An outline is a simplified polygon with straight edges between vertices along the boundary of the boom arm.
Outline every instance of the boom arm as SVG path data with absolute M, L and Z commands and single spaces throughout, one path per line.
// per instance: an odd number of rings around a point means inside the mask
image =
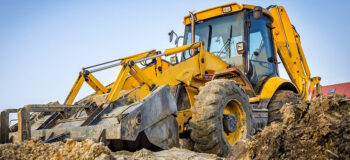
M 299 91 L 301 98 L 305 100 L 309 100 L 309 93 L 311 93 L 311 98 L 313 95 L 313 89 L 315 84 L 317 89 L 317 95 L 320 88 L 319 82 L 321 77 L 316 77 L 310 78 L 310 71 L 302 48 L 299 35 L 291 23 L 287 14 L 283 6 L 274 6 L 270 8 L 270 12 L 274 20 L 272 25 L 274 28 L 272 33 L 274 38 L 275 49 L 278 53 L 281 60 L 292 82 L 295 84 Z
M 158 61 L 156 62 L 157 68 L 161 66 L 161 56 L 168 56 L 191 49 L 200 48 L 200 54 L 199 58 L 202 59 L 204 48 L 201 42 L 196 43 L 170 49 L 166 49 L 163 53 L 152 50 L 115 60 L 91 66 L 83 68 L 69 93 L 64 103 L 64 104 L 68 105 L 72 105 L 81 87 L 85 81 L 95 90 L 97 94 L 104 94 L 109 93 L 109 94 L 106 100 L 110 102 L 116 100 L 126 80 L 129 75 L 135 78 L 139 83 L 144 83 L 151 89 L 153 89 L 155 84 L 136 64 L 137 63 L 152 59 L 156 59 Z M 110 91 L 107 90 L 107 86 L 103 86 L 92 74 L 92 73 L 115 67 L 122 66 L 122 68 L 119 74 Z M 201 72 L 201 76 L 205 75 L 204 74 L 204 64 L 201 62 L 199 67 Z M 114 62 L 114 64 L 110 64 Z M 158 75 L 161 73 L 157 73 Z

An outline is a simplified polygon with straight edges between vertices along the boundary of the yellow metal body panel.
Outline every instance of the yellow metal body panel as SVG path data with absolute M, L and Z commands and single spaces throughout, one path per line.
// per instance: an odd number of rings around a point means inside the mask
M 159 85 L 170 84 L 168 85 L 173 86 L 179 84 L 180 82 L 177 77 L 184 77 L 201 78 L 200 75 L 201 75 L 201 71 L 199 67 L 200 59 L 199 61 L 200 54 L 198 54 L 177 65 L 171 68 L 170 68 L 166 71 L 157 79 L 156 83 Z M 203 54 L 204 60 L 204 64 L 205 70 L 221 70 L 225 69 L 228 65 L 223 61 L 221 59 L 210 53 L 205 51 Z
M 104 94 L 108 92 L 106 88 L 105 89 L 104 85 L 99 82 L 92 74 L 88 74 L 87 77 L 88 78 L 84 81 L 88 81 L 86 82 L 95 90 L 97 94 Z
M 78 77 L 75 82 L 66 99 L 64 103 L 64 104 L 69 105 L 73 105 L 71 104 L 75 101 L 74 100 L 78 93 L 84 81 L 84 77 L 82 72 L 80 72 Z
M 186 91 L 188 95 L 191 107 L 192 106 L 193 106 L 195 102 L 194 96 L 198 94 L 198 90 L 194 88 L 190 87 L 186 87 Z
M 311 77 L 310 89 L 310 93 L 311 93 L 310 97 L 313 98 L 315 96 L 314 93 L 314 89 L 316 89 L 316 97 L 318 93 L 319 94 L 321 91 L 322 86 L 320 84 L 321 78 L 319 77 L 313 77 L 312 79 Z
M 141 69 L 145 75 L 152 80 L 155 81 L 158 75 L 159 77 L 160 73 L 158 70 L 158 67 L 161 66 L 163 72 L 167 70 L 173 66 L 167 62 L 163 60 L 161 60 L 159 64 L 158 60 L 157 63 L 158 64 L 154 64 L 146 67 L 141 68 Z M 128 90 L 132 89 L 141 85 L 134 77 L 130 76 L 129 76 L 125 82 L 124 87 L 123 85 L 123 90 Z M 160 63 L 161 65 L 159 65 Z
M 189 120 L 192 116 L 192 114 L 191 109 L 185 109 L 187 110 L 178 111 L 178 115 L 177 115 L 176 119 L 178 123 L 179 128 L 179 132 L 182 133 L 185 129 L 184 127 L 185 123 L 189 122 Z
M 130 69 L 129 65 L 125 65 L 120 72 L 107 98 L 107 101 L 111 102 L 116 100 L 117 99 L 121 89 L 122 89 L 123 86 L 130 70 L 131 68 Z
M 272 77 L 266 81 L 260 93 L 259 98 L 260 99 L 268 99 L 272 98 L 272 97 L 279 87 L 284 83 L 288 83 L 289 81 L 284 79 L 280 77 Z
M 195 20 L 196 22 L 212 18 L 224 15 L 229 14 L 236 12 L 243 11 L 241 10 L 246 9 L 253 10 L 255 6 L 253 5 L 244 4 L 240 5 L 237 3 L 231 3 L 229 4 L 218 6 L 200 11 L 195 13 L 194 14 L 196 18 Z M 185 17 L 183 22 L 186 26 L 187 25 L 191 24 L 190 17 L 190 15 L 189 15 Z M 224 13 L 222 9 L 225 7 L 231 7 L 231 12 L 228 12 Z M 270 14 L 267 10 L 263 8 L 263 13 L 270 16 Z
M 122 62 L 132 61 L 144 58 L 151 56 L 153 56 L 157 54 L 158 54 L 155 50 L 152 50 L 148 51 L 140 53 L 125 57 L 119 59 L 123 61 Z
M 147 96 L 147 95 L 151 93 L 151 91 L 147 85 L 144 84 L 131 91 L 128 95 L 128 97 L 132 99 L 134 101 L 138 101 L 142 99 Z M 117 99 L 121 96 L 124 96 L 121 94 L 120 93 Z
M 197 48 L 201 46 L 203 44 L 200 42 L 196 42 L 198 43 L 190 44 L 178 47 L 167 49 L 164 51 L 165 56 L 168 56 L 173 55 L 178 53 L 183 52 L 187 50 Z
M 151 88 L 155 85 L 154 81 L 147 76 L 137 65 L 133 65 L 132 68 L 133 69 L 129 71 L 130 75 L 134 77 L 138 82 L 142 84 L 143 83 L 144 83 Z

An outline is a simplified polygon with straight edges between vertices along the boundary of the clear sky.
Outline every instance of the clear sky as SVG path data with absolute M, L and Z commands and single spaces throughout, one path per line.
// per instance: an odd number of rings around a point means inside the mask
M 183 0 L 169 1 L 161 0 L 149 1 L 141 0 L 137 1 L 77 0 L 36 1 L 18 0 L 0 0 L 0 7 L 0 91 L 0 109 L 21 107 L 26 104 L 39 104 L 57 100 L 62 104 L 82 67 L 91 65 L 152 49 L 162 50 L 175 46 L 168 42 L 168 32 L 173 28 L 178 34 L 183 34 L 183 18 L 190 11 L 196 11 L 231 2 L 226 0 L 215 1 L 211 0 Z M 350 37 L 349 24 L 349 13 L 348 9 L 350 2 L 346 1 L 322 0 L 282 0 L 278 1 L 258 0 L 238 0 L 239 3 L 253 4 L 266 7 L 272 4 L 284 5 L 292 22 L 296 27 L 301 37 L 303 48 L 313 76 L 321 76 L 323 85 L 350 81 L 349 62 L 350 58 L 348 41 Z M 111 82 L 117 77 L 117 69 L 100 73 L 96 75 L 105 85 Z M 78 98 L 93 92 L 85 85 Z M 288 76 L 282 70 L 282 77 Z

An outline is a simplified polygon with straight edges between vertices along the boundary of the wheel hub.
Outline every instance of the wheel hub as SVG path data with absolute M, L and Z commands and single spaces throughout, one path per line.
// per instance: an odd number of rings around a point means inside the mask
M 226 133 L 231 133 L 236 131 L 237 127 L 237 120 L 235 116 L 236 115 L 231 114 L 227 114 L 226 116 L 226 113 L 223 117 L 223 126 Z

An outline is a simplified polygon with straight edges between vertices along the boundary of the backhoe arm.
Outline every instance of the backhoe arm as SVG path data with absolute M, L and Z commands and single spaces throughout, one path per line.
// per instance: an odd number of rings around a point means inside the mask
M 316 77 L 312 78 L 310 76 L 310 72 L 301 44 L 299 35 L 291 23 L 287 14 L 283 6 L 273 6 L 270 8 L 270 12 L 274 20 L 272 25 L 273 27 L 272 33 L 274 38 L 275 48 L 278 53 L 281 60 L 291 80 L 296 86 L 302 99 L 307 100 L 309 99 L 309 95 L 310 91 L 312 96 L 312 92 L 315 85 L 318 86 L 318 93 L 320 85 L 319 86 L 320 77 Z

